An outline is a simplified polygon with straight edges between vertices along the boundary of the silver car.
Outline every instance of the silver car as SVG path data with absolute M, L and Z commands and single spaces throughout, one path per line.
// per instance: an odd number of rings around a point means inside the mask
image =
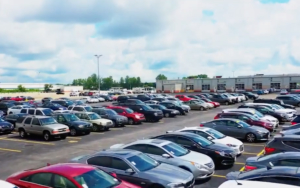
M 140 140 L 126 144 L 117 144 L 110 147 L 112 149 L 118 149 L 120 148 L 124 149 L 128 149 L 140 151 L 146 153 L 156 160 L 160 162 L 169 164 L 180 167 L 189 171 L 193 173 L 195 179 L 203 179 L 208 178 L 214 174 L 215 166 L 213 160 L 209 156 L 199 153 L 188 150 L 177 144 L 169 141 L 156 139 L 143 139 L 145 140 Z

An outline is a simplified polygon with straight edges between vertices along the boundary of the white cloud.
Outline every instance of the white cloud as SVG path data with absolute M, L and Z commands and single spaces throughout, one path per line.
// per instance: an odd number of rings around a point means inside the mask
M 20 80 L 23 74 L 34 81 L 51 80 L 66 82 L 71 82 L 74 78 L 85 77 L 97 72 L 96 54 L 104 55 L 99 59 L 101 77 L 113 76 L 117 80 L 122 76 L 140 76 L 143 81 L 154 81 L 157 74 L 164 73 L 170 78 L 175 78 L 179 76 L 201 74 L 205 73 L 210 76 L 221 75 L 231 77 L 234 71 L 235 76 L 259 73 L 272 74 L 279 74 L 294 73 L 299 67 L 287 61 L 291 56 L 300 62 L 300 11 L 300 1 L 293 0 L 285 4 L 263 4 L 256 0 L 221 0 L 199 1 L 188 0 L 142 1 L 121 1 L 117 0 L 103 1 L 101 5 L 96 1 L 79 1 L 70 7 L 75 11 L 68 10 L 64 11 L 70 1 L 66 1 L 56 9 L 59 4 L 51 3 L 47 0 L 29 0 L 25 2 L 18 0 L 2 1 L 0 5 L 0 75 L 2 82 L 6 82 Z M 164 61 L 173 62 L 167 67 L 163 67 L 158 70 L 148 69 L 152 65 Z M 16 75 L 9 76 L 9 72 L 15 68 L 22 69 Z M 209 10 L 215 13 L 211 16 L 203 16 L 202 10 Z M 112 35 L 108 35 L 110 29 L 101 34 L 101 28 L 111 29 Z M 107 10 L 107 14 L 98 13 L 104 6 Z M 46 1 L 49 9 L 58 11 L 44 11 Z M 96 21 L 104 21 L 102 25 L 95 27 Z M 269 62 L 278 54 L 276 63 Z M 260 67 L 263 62 L 268 64 Z M 27 20 L 20 20 L 20 18 L 27 18 Z M 55 75 L 55 71 L 61 73 Z

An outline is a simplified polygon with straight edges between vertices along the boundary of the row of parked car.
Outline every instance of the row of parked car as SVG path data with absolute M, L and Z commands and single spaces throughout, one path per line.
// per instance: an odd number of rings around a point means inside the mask
M 285 130 L 299 129 L 300 124 L 296 124 L 299 118 L 294 109 L 286 108 L 271 102 L 259 103 L 257 101 L 252 103 L 245 103 L 234 109 L 225 109 L 218 113 L 213 120 L 206 122 L 200 122 L 198 127 L 187 127 L 177 130 L 170 130 L 163 134 L 128 143 L 120 143 L 113 145 L 109 148 L 95 153 L 71 158 L 68 163 L 55 164 L 40 168 L 21 172 L 8 177 L 6 181 L 21 187 L 35 186 L 43 187 L 43 186 L 64 188 L 71 187 L 77 188 L 90 187 L 145 187 L 174 188 L 182 187 L 193 188 L 195 180 L 208 178 L 213 175 L 216 167 L 221 166 L 232 166 L 236 160 L 244 151 L 244 144 L 239 140 L 244 140 L 248 142 L 254 142 L 260 140 L 268 140 L 271 134 L 280 122 L 294 122 L 289 126 L 285 126 Z M 299 186 L 299 162 L 300 156 L 297 150 L 300 146 L 298 136 L 283 133 L 268 142 L 265 148 L 265 156 L 247 159 L 245 167 L 246 172 L 231 172 L 225 177 L 229 180 L 239 181 L 234 184 L 229 181 L 222 184 L 219 188 L 243 187 L 247 187 L 255 185 L 276 187 L 276 184 L 269 184 L 261 182 L 272 182 Z M 83 111 L 69 111 L 62 110 L 55 112 L 56 115 L 67 115 L 71 117 L 78 117 L 77 113 L 91 113 Z M 131 109 L 119 103 L 115 105 L 110 105 L 100 109 Z M 48 116 L 25 116 L 24 120 L 32 118 L 31 123 L 35 117 L 41 118 L 40 123 L 48 122 Z M 136 101 L 133 99 L 128 99 L 124 102 Z M 261 181 L 258 185 L 253 180 Z M 252 180 L 251 182 L 242 180 Z M 287 154 L 284 152 L 292 152 Z

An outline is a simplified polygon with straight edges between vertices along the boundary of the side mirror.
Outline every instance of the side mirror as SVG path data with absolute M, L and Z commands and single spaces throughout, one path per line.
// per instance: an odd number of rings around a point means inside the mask
M 167 158 L 171 158 L 171 156 L 167 154 L 163 154 L 162 157 Z
M 209 136 L 206 138 L 209 140 L 213 140 L 213 137 Z
M 133 174 L 135 172 L 130 168 L 126 170 L 125 173 L 128 174 Z

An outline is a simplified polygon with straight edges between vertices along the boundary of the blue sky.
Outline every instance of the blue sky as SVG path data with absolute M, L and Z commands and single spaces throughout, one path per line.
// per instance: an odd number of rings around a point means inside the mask
M 0 26 L 0 82 L 35 82 L 68 83 L 77 78 L 85 78 L 92 74 L 97 72 L 97 63 L 94 54 L 102 54 L 100 61 L 100 77 L 112 76 L 117 80 L 127 75 L 141 77 L 142 81 L 152 82 L 158 74 L 164 74 L 170 79 L 191 75 L 207 74 L 211 77 L 218 75 L 228 77 L 241 75 L 264 74 L 278 74 L 297 73 L 300 66 L 300 15 L 300 0 L 229 0 L 223 1 L 215 0 L 205 1 L 183 0 L 126 0 L 122 1 L 116 0 L 79 0 L 75 1 L 67 0 L 60 1 L 46 0 L 12 0 L 1 2 Z

